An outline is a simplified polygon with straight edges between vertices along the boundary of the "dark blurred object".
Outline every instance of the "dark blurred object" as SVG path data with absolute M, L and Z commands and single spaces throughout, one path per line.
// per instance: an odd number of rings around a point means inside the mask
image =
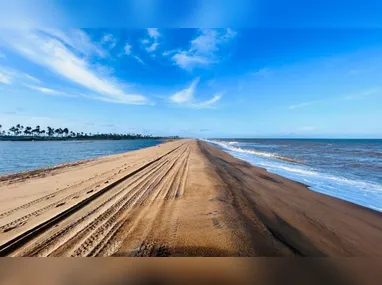
M 43 258 L 2 258 L 0 262 L 0 285 L 36 284 L 40 285 L 51 284 L 67 285 L 78 284 L 106 285 L 115 284 L 259 284 L 264 285 L 268 284 L 319 285 L 342 284 L 380 284 L 382 268 L 382 259 L 370 259 L 354 258 L 350 259 L 302 258 L 297 259 L 287 258 L 171 258 L 167 259 L 161 258 L 95 258 Z

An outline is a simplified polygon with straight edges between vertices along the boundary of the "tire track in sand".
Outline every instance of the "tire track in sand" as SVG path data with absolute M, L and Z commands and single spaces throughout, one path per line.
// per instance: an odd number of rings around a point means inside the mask
M 168 162 L 148 174 L 148 176 L 143 179 L 143 183 L 136 185 L 133 187 L 127 187 L 122 190 L 122 198 L 117 202 L 113 201 L 107 206 L 107 210 L 98 217 L 95 218 L 90 225 L 86 226 L 81 232 L 79 232 L 61 248 L 50 255 L 53 256 L 84 256 L 106 235 L 111 231 L 117 222 L 125 215 L 127 210 L 132 207 L 139 204 L 139 202 L 146 192 L 148 192 L 155 187 L 156 183 L 155 181 L 162 176 L 166 175 L 167 169 L 172 167 L 173 163 Z M 177 161 L 182 154 L 176 156 L 172 161 Z M 75 248 L 74 250 L 70 250 L 70 248 Z
M 122 209 L 112 217 L 107 220 L 107 222 L 101 225 L 90 234 L 88 234 L 88 239 L 77 242 L 71 243 L 75 245 L 79 245 L 74 252 L 64 254 L 64 252 L 56 252 L 55 256 L 85 256 L 110 255 L 118 249 L 118 245 L 126 236 L 122 234 L 121 228 L 127 227 L 126 221 L 129 217 L 127 209 Z M 179 166 L 181 166 L 188 157 L 189 147 L 173 160 L 170 164 L 163 168 L 159 174 L 150 179 L 148 187 L 140 190 L 140 195 L 134 202 L 134 206 L 140 206 L 147 203 L 157 203 L 159 201 L 155 198 L 150 202 L 150 198 L 159 196 L 154 194 L 157 192 L 161 192 L 164 187 L 172 184 L 168 183 L 179 174 Z M 149 206 L 141 210 L 142 214 L 147 214 L 145 210 L 146 209 L 152 213 L 152 210 Z M 134 222 L 139 222 L 141 218 L 137 217 L 134 217 Z M 149 228 L 150 228 L 150 225 L 145 225 Z M 103 240 L 107 238 L 107 242 Z

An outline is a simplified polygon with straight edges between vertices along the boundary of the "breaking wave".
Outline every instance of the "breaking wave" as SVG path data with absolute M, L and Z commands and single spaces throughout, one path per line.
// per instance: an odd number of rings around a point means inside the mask
M 254 150 L 243 149 L 239 147 L 235 146 L 239 143 L 235 141 L 227 142 L 213 140 L 203 139 L 205 141 L 214 144 L 218 145 L 229 150 L 239 152 L 252 154 L 264 157 L 277 159 L 290 162 L 296 163 L 303 164 L 303 161 L 301 161 L 287 157 L 278 155 L 276 154 L 266 152 L 262 152 Z

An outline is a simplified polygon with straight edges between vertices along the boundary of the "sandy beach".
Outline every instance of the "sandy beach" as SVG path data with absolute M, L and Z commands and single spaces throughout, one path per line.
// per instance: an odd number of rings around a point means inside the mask
M 287 179 L 237 159 L 215 147 L 201 141 L 191 139 L 170 141 L 160 145 L 136 151 L 66 164 L 44 169 L 0 176 L 0 256 L 328 256 L 332 257 L 363 256 L 382 256 L 382 214 L 375 211 L 309 190 L 305 185 Z

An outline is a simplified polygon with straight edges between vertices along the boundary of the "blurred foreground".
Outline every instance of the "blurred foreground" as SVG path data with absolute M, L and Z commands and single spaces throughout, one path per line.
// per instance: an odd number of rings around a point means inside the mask
M 0 262 L 0 284 L 14 285 L 25 284 L 53 285 L 58 284 L 62 285 L 77 284 L 107 285 L 116 284 L 222 284 L 307 284 L 311 285 L 320 284 L 380 284 L 381 276 L 381 260 L 363 259 L 359 258 L 349 259 L 322 259 L 256 258 L 175 258 L 170 259 L 148 258 L 135 259 L 127 258 L 81 259 L 68 259 L 62 258 L 50 259 L 10 259 L 2 258 Z

